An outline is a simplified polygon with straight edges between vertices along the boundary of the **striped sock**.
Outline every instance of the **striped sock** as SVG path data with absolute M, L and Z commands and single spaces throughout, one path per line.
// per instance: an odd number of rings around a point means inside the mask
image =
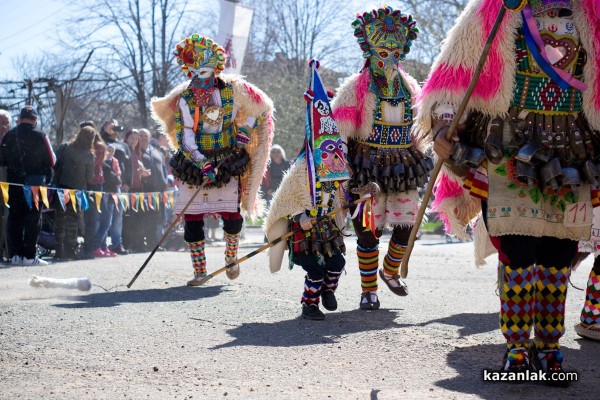
M 570 267 L 545 267 L 542 265 L 538 265 L 536 273 L 535 309 L 535 335 L 534 342 L 538 350 L 560 349 L 559 340 L 563 335 L 565 331 L 564 320 L 566 296 L 570 271 Z
M 304 291 L 302 294 L 301 303 L 306 304 L 319 304 L 322 287 L 323 283 L 323 279 L 317 280 L 313 280 L 306 276 L 305 275 Z
M 534 289 L 533 266 L 522 268 L 514 268 L 499 261 L 500 293 L 501 308 L 500 311 L 500 325 L 501 331 L 507 341 L 508 350 L 520 347 L 528 348 L 530 333 L 533 317 Z
M 195 274 L 204 273 L 206 272 L 206 265 L 205 244 L 205 240 L 193 242 L 188 242 L 188 248 L 190 252 L 192 263 L 194 270 Z
M 581 322 L 588 324 L 592 324 L 600 322 L 600 277 L 595 270 L 597 268 L 594 266 L 590 273 L 587 284 L 586 295 L 580 318 Z
M 240 233 L 232 234 L 224 233 L 225 240 L 226 244 L 225 253 L 225 262 L 228 264 L 235 261 L 237 258 L 237 254 L 238 250 Z
M 357 251 L 359 266 L 361 277 L 361 285 L 362 291 L 376 292 L 378 289 L 377 275 L 379 254 L 378 246 L 370 248 L 363 248 L 357 245 Z
M 388 252 L 384 258 L 383 263 L 384 273 L 388 275 L 396 275 L 402 262 L 407 246 L 397 244 L 392 240 L 390 240 L 388 248 Z
M 339 272 L 327 271 L 326 275 L 323 281 L 323 290 L 329 290 L 333 292 L 337 289 L 338 283 L 342 272 L 341 271 Z

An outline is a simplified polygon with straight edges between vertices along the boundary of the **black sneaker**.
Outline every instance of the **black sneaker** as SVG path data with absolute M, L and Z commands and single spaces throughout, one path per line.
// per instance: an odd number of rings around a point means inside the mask
M 129 254 L 128 250 L 127 250 L 122 246 L 124 245 L 118 245 L 120 246 L 112 247 L 111 245 L 111 251 L 112 251 L 120 255 L 125 255 Z
M 321 296 L 321 301 L 324 308 L 329 311 L 335 311 L 337 308 L 337 301 L 334 292 L 331 290 L 327 290 L 327 289 L 322 291 Z
M 325 316 L 322 311 L 321 312 L 317 304 L 302 304 L 302 317 L 306 319 L 315 320 L 324 320 Z

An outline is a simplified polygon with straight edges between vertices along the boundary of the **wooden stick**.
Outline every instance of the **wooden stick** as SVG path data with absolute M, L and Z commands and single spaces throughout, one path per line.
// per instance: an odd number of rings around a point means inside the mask
M 161 238 L 145 261 L 137 272 L 131 280 L 127 286 L 127 288 L 130 288 L 145 268 L 156 252 L 160 246 L 164 241 L 170 233 L 179 222 L 191 204 L 195 199 L 198 194 L 204 187 L 208 182 L 206 179 L 197 189 L 179 214 L 177 214 L 175 219 L 167 229 Z M 223 162 L 222 160 L 215 168 L 215 174 L 217 173 L 218 169 Z
M 492 44 L 506 12 L 504 4 L 500 9 L 494 24 L 489 34 L 478 63 L 464 97 L 446 135 L 446 140 L 451 141 L 461 118 L 467 106 L 473 91 L 478 81 Z M 401 270 L 401 277 L 406 279 L 408 272 L 408 265 L 411 253 L 414 247 L 414 243 L 424 215 L 430 199 L 435 182 L 444 162 L 444 159 L 439 159 L 431 173 L 427 187 L 423 197 L 421 205 L 412 228 L 407 247 L 402 263 Z
M 240 264 L 245 261 L 285 240 L 303 230 L 299 228 L 283 235 L 266 244 L 258 249 L 253 251 L 245 256 L 232 262 L 210 274 L 205 277 L 200 281 L 199 286 L 204 284 L 217 275 L 227 270 L 228 269 Z M 353 205 L 359 204 L 371 198 L 369 197 L 362 197 L 334 210 L 318 218 L 317 221 L 321 221 L 325 219 L 333 216 L 349 208 Z

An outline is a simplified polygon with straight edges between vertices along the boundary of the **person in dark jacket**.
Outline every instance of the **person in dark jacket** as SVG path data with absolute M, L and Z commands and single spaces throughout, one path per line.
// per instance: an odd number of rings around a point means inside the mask
M 122 191 L 128 192 L 132 181 L 132 176 L 133 172 L 132 167 L 130 149 L 128 144 L 117 140 L 118 136 L 118 132 L 122 131 L 123 127 L 119 125 L 117 120 L 112 119 L 104 122 L 101 129 L 101 136 L 107 145 L 111 144 L 115 146 L 115 153 L 114 157 L 118 160 L 121 173 Z M 123 255 L 128 254 L 122 243 L 123 217 L 123 210 L 119 207 L 115 207 L 115 214 L 113 217 L 110 229 L 111 243 L 110 251 Z
M 7 166 L 7 182 L 23 185 L 41 186 L 50 181 L 55 160 L 55 156 L 50 142 L 46 134 L 35 128 L 37 124 L 37 113 L 34 107 L 28 105 L 21 110 L 17 126 L 5 134 L 0 145 L 0 166 Z M 23 187 L 15 185 L 9 185 L 9 214 L 7 224 L 7 230 L 9 249 L 12 265 L 48 265 L 46 261 L 39 259 L 36 254 L 36 244 L 40 230 L 40 210 L 34 206 L 30 207 L 26 200 Z
M 140 136 L 139 140 L 139 144 L 141 156 L 141 161 L 145 169 L 150 170 L 149 175 L 142 177 L 142 190 L 146 193 L 162 192 L 167 188 L 166 167 L 162 153 L 150 144 L 150 132 L 146 129 L 139 129 Z M 142 225 L 148 249 L 152 247 L 159 241 L 163 233 L 164 207 L 154 206 L 155 209 L 147 208 L 142 221 Z M 162 194 L 159 201 L 162 202 Z
M 53 185 L 58 188 L 67 189 L 86 190 L 88 182 L 94 178 L 94 169 L 93 142 L 96 131 L 92 126 L 83 126 L 70 143 L 63 144 L 58 148 Z M 78 228 L 80 215 L 80 211 L 75 211 L 70 204 L 66 204 L 64 208 L 58 197 L 60 192 L 56 192 L 53 203 L 55 210 L 55 236 L 57 243 L 55 259 L 62 261 L 76 259 L 75 249 L 77 245 Z
M 98 230 L 98 235 L 100 242 L 101 250 L 105 252 L 108 256 L 114 256 L 118 255 L 107 246 L 107 236 L 111 229 L 113 222 L 116 218 L 122 218 L 122 214 L 119 212 L 120 207 L 115 204 L 112 194 L 117 194 L 121 192 L 121 172 L 118 160 L 114 157 L 116 146 L 112 144 L 107 145 L 106 157 L 102 165 L 104 178 L 104 192 L 106 192 L 102 200 L 102 212 L 100 216 L 100 222 Z

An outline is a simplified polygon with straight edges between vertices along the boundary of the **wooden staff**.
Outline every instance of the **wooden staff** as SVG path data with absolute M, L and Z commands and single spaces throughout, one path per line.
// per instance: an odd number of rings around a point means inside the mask
M 198 194 L 204 187 L 208 182 L 208 180 L 204 180 L 204 181 L 197 189 L 179 214 L 177 214 L 175 219 L 167 229 L 161 238 L 145 261 L 137 272 L 131 280 L 127 286 L 127 288 L 130 288 L 145 268 L 156 252 L 160 246 L 168 236 L 174 228 L 180 221 L 191 204 L 195 199 Z M 214 169 L 215 176 L 216 175 L 220 166 L 223 162 L 223 159 Z
M 461 118 L 464 113 L 473 91 L 478 81 L 492 44 L 506 12 L 504 4 L 500 9 L 494 24 L 490 32 L 479 60 L 464 97 L 454 118 L 446 134 L 446 140 L 451 141 Z M 401 277 L 406 279 L 408 271 L 408 265 L 411 253 L 413 249 L 415 240 L 432 193 L 433 187 L 437 177 L 444 163 L 444 159 L 439 159 L 431 173 L 427 187 L 423 197 L 421 205 L 412 228 L 407 247 L 402 263 L 401 270 Z
M 199 285 L 203 285 L 212 278 L 228 269 L 240 264 L 245 261 L 285 240 L 297 233 L 302 231 L 302 227 L 289 232 L 278 238 L 277 238 L 243 257 L 232 262 L 208 275 L 201 280 Z M 362 197 L 332 211 L 316 219 L 317 222 L 333 216 L 349 208 L 354 205 L 357 205 L 371 198 L 370 196 L 368 197 Z

